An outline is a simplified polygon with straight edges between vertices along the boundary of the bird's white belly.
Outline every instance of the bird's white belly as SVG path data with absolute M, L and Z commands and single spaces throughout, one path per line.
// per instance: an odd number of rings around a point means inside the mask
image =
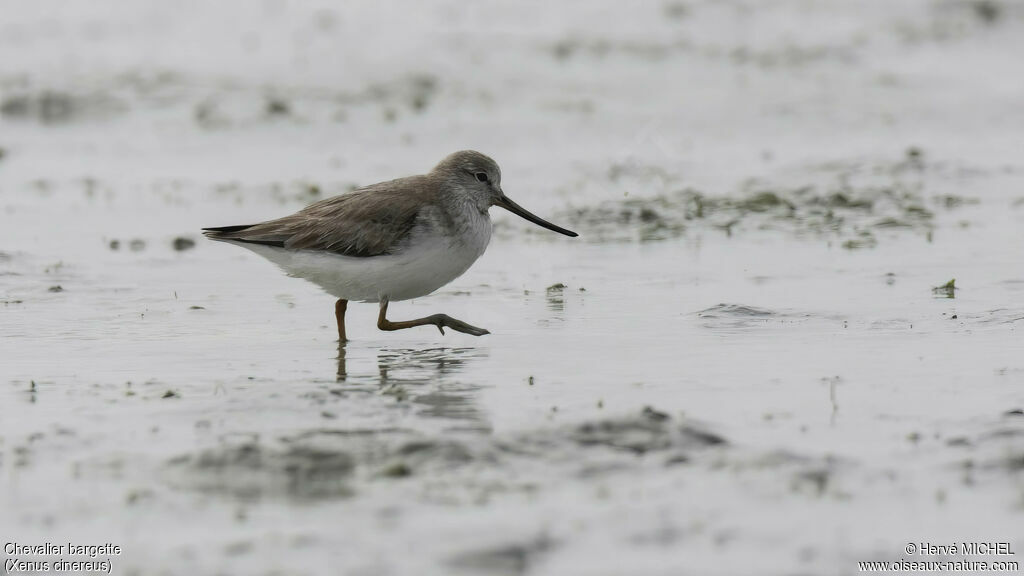
M 306 279 L 337 298 L 354 301 L 376 302 L 386 295 L 391 301 L 405 300 L 428 295 L 463 274 L 484 252 L 489 242 L 491 231 L 490 220 L 485 216 L 477 225 L 468 227 L 458 236 L 448 236 L 429 230 L 414 235 L 407 247 L 397 253 L 370 257 L 354 257 L 309 250 L 291 250 L 255 244 L 239 244 L 274 262 L 290 276 Z

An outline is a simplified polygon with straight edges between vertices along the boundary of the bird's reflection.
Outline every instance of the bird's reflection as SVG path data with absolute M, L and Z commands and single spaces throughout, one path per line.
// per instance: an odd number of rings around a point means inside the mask
M 469 364 L 487 355 L 487 350 L 472 347 L 415 349 L 409 348 L 387 348 L 381 349 L 351 348 L 342 345 L 338 348 L 336 381 L 340 383 L 358 386 L 373 385 L 380 393 L 394 396 L 398 399 L 419 407 L 417 414 L 425 417 L 456 420 L 472 422 L 471 429 L 488 428 L 483 412 L 475 405 L 475 396 L 481 385 L 461 380 L 457 377 Z M 376 373 L 349 373 L 349 361 L 355 365 L 361 360 L 360 355 L 365 350 L 368 358 L 375 351 L 377 368 Z
M 338 382 L 344 382 L 347 378 L 347 348 L 345 342 L 340 342 L 338 347 L 337 366 L 337 371 L 336 378 Z

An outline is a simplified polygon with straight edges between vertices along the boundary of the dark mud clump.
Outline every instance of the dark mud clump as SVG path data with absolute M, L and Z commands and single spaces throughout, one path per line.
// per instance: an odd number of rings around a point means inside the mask
M 690 16 L 690 9 L 684 2 L 669 2 L 663 6 L 663 13 L 667 19 L 682 20 Z
M 283 443 L 301 449 L 343 453 L 349 457 L 352 468 L 365 471 L 368 478 L 399 478 L 417 475 L 437 475 L 479 462 L 495 464 L 496 460 L 485 445 L 481 447 L 455 438 L 440 438 L 416 435 L 408 431 L 396 429 L 371 430 L 317 429 L 280 439 Z
M 291 105 L 287 99 L 277 96 L 268 96 L 266 100 L 265 109 L 266 115 L 270 117 L 281 116 L 279 117 L 288 116 L 292 113 Z
M 386 452 L 383 456 L 383 464 L 375 464 L 381 476 L 390 477 L 403 477 L 425 472 L 439 472 L 464 466 L 476 460 L 477 456 L 465 445 L 453 440 L 421 439 L 404 443 Z
M 33 120 L 45 124 L 61 124 L 89 118 L 105 118 L 113 115 L 124 108 L 120 102 L 107 94 L 96 93 L 88 94 L 74 94 L 58 91 L 43 90 L 38 92 L 27 92 L 12 94 L 4 97 L 0 104 L 0 115 L 10 119 Z
M 571 466 L 584 476 L 590 476 L 596 471 L 601 473 L 625 471 L 638 464 L 637 456 L 656 453 L 667 455 L 666 464 L 686 462 L 695 451 L 728 446 L 728 440 L 696 423 L 675 419 L 666 413 L 647 407 L 635 414 L 595 420 L 559 428 L 529 433 L 509 439 L 495 441 L 496 448 L 508 458 L 524 458 L 539 459 L 557 466 Z M 594 468 L 594 458 L 601 462 Z
M 603 420 L 581 424 L 569 432 L 569 439 L 578 445 L 586 447 L 599 446 L 638 454 L 673 449 L 692 449 L 723 445 L 727 443 L 725 439 L 718 435 L 690 424 L 673 422 L 670 416 L 647 407 L 637 416 Z
M 189 238 L 185 237 L 178 237 L 173 240 L 172 245 L 173 249 L 180 252 L 189 250 L 195 247 L 196 243 L 194 239 Z
M 1017 477 L 1024 475 L 1024 420 L 1018 415 L 1008 413 L 976 433 L 958 436 L 947 441 L 947 445 L 964 451 L 957 454 L 952 467 L 962 470 L 961 480 L 968 485 L 972 485 L 983 480 L 985 475 L 1000 474 L 1007 474 Z
M 989 0 L 980 0 L 973 3 L 972 6 L 977 17 L 983 22 L 987 24 L 992 24 L 999 20 L 1002 14 L 1002 9 L 999 3 Z
M 546 469 L 567 469 L 566 473 L 582 479 L 590 479 L 631 473 L 644 466 L 662 466 L 671 467 L 695 461 L 701 452 L 729 447 L 729 443 L 724 437 L 695 422 L 674 418 L 663 412 L 647 407 L 638 413 L 589 421 L 557 428 L 532 432 L 505 439 L 495 439 L 494 446 L 501 455 L 501 461 L 510 469 L 529 469 L 539 464 Z
M 526 574 L 539 559 L 556 548 L 557 543 L 545 535 L 529 541 L 512 543 L 481 550 L 470 551 L 456 555 L 448 562 L 452 567 L 460 571 L 464 570 L 470 573 L 505 574 Z
M 352 494 L 347 482 L 355 467 L 354 460 L 347 452 L 300 445 L 287 446 L 279 449 L 252 442 L 233 446 L 224 446 L 207 450 L 196 455 L 187 455 L 171 460 L 168 465 L 178 473 L 172 476 L 181 484 L 198 490 L 230 494 L 240 498 L 253 499 L 283 496 L 302 499 L 340 497 Z

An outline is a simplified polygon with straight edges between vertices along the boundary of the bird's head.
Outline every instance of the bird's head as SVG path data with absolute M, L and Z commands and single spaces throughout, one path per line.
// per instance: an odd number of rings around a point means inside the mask
M 496 162 L 484 154 L 470 150 L 464 150 L 449 155 L 434 168 L 433 173 L 441 176 L 451 188 L 464 194 L 484 212 L 491 206 L 499 206 L 529 221 L 556 232 L 573 237 L 579 234 L 555 225 L 540 218 L 511 201 L 504 193 L 501 187 L 501 171 Z

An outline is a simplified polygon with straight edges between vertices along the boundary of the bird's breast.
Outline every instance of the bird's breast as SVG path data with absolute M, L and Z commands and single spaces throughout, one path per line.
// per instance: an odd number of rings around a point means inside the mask
M 473 210 L 471 214 L 464 217 L 460 225 L 456 227 L 453 244 L 458 244 L 461 249 L 473 255 L 471 259 L 475 260 L 483 254 L 489 243 L 492 232 L 492 224 L 488 214 Z
M 482 212 L 474 206 L 467 204 L 448 207 L 447 208 L 433 207 L 422 212 L 413 233 L 413 243 L 420 242 L 440 247 L 454 259 L 469 259 L 469 265 L 482 255 L 489 243 L 492 231 L 492 225 L 488 212 Z

